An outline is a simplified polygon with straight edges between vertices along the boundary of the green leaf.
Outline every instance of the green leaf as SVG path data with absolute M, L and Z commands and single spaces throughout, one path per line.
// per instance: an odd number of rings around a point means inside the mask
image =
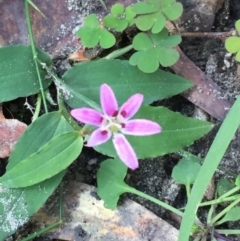
M 124 6 L 122 4 L 118 3 L 116 4 L 114 4 L 111 9 L 111 13 L 112 15 L 116 15 L 123 14 L 125 9 L 124 10 Z
M 160 33 L 156 34 L 150 34 L 140 33 L 135 36 L 133 40 L 133 45 L 134 49 L 142 53 L 143 54 L 138 54 L 134 53 L 130 58 L 129 63 L 134 66 L 137 65 L 139 69 L 145 73 L 153 73 L 158 69 L 160 63 L 164 67 L 171 66 L 176 63 L 179 58 L 179 54 L 177 50 L 170 48 L 178 45 L 181 41 L 181 37 L 178 35 L 174 35 L 168 36 L 168 32 L 165 27 Z
M 104 200 L 104 206 L 109 209 L 115 209 L 120 195 L 132 189 L 132 188 L 127 185 L 124 181 L 127 171 L 127 167 L 117 158 L 115 159 L 109 159 L 102 162 L 99 169 L 97 173 L 97 184 L 98 186 L 97 193 L 100 198 Z
M 100 40 L 100 46 L 105 49 L 112 47 L 116 42 L 115 36 L 111 33 L 105 29 L 101 29 L 100 32 L 99 36 Z
M 217 184 L 217 190 L 218 196 L 220 196 L 224 194 L 229 191 L 235 187 L 234 183 L 229 181 L 228 179 L 224 178 L 222 178 Z
M 196 179 L 201 166 L 198 162 L 192 161 L 187 158 L 182 158 L 177 165 L 173 168 L 172 177 L 176 182 L 188 186 L 194 183 Z
M 96 14 L 90 14 L 85 20 L 84 25 L 83 27 L 79 29 L 76 33 L 78 37 L 80 37 L 83 44 L 84 45 L 89 48 L 92 48 L 100 44 L 101 47 L 106 49 L 112 47 L 115 43 L 116 41 L 115 36 L 106 29 L 102 28 L 97 18 Z
M 143 2 L 139 2 L 135 4 L 132 7 L 133 12 L 135 12 L 137 14 L 142 14 L 153 13 L 157 11 L 159 7 L 159 4 L 153 5 L 148 4 L 148 3 Z
M 235 184 L 237 187 L 240 187 L 240 175 L 238 175 L 236 179 Z
M 116 31 L 121 32 L 134 23 L 134 19 L 135 13 L 133 13 L 131 7 L 127 7 L 126 10 L 123 5 L 118 3 L 114 5 L 113 6 L 111 9 L 111 14 L 103 18 L 103 22 L 106 27 L 112 28 Z
M 65 170 L 57 175 L 38 184 L 25 188 L 14 189 L 0 188 L 0 237 L 3 239 L 15 232 L 18 228 L 28 221 L 28 218 L 38 211 L 62 180 L 65 173 Z M 42 116 L 32 123 L 22 135 L 17 143 L 9 160 L 9 163 L 7 167 L 7 171 L 12 169 L 16 165 L 25 158 L 38 150 L 42 146 L 50 140 L 53 136 L 73 130 L 69 123 L 62 117 L 60 112 L 56 111 Z
M 240 18 L 237 22 L 236 20 L 235 27 L 238 32 L 240 32 Z
M 218 223 L 221 224 L 225 222 L 232 221 L 236 221 L 240 220 L 240 207 L 233 207 L 233 208 L 229 210 L 226 214 Z
M 0 81 L 0 103 L 3 102 L 15 99 L 19 97 L 23 97 L 35 94 L 39 92 L 40 90 L 36 69 L 31 48 L 31 46 L 17 45 L 15 46 L 9 46 L 0 48 L 0 68 L 1 72 Z M 52 64 L 51 60 L 48 54 L 38 48 L 38 57 L 40 61 L 46 63 L 48 66 Z M 42 79 L 42 83 L 44 88 L 46 88 L 50 85 L 51 81 L 45 79 L 46 72 L 40 66 L 40 75 Z
M 159 123 L 162 128 L 162 132 L 160 134 L 149 136 L 130 136 L 126 135 L 126 137 L 130 143 L 137 154 L 138 158 L 141 159 L 149 157 L 155 157 L 160 156 L 180 150 L 184 147 L 191 145 L 194 141 L 198 139 L 210 131 L 213 126 L 211 123 L 206 122 L 195 119 L 182 116 L 180 113 L 175 113 L 164 107 L 159 107 L 143 106 L 136 115 L 135 115 L 133 119 L 148 119 Z M 94 148 L 99 152 L 109 156 L 116 157 L 116 153 L 111 140 L 108 142 Z
M 235 53 L 239 51 L 240 49 L 240 37 L 236 36 L 232 36 L 228 38 L 227 38 L 225 42 L 225 47 L 227 50 L 227 51 L 231 53 Z
M 77 158 L 81 151 L 83 144 L 82 138 L 80 137 L 79 133 L 75 131 L 65 133 L 61 134 L 53 138 L 46 144 L 36 152 L 20 162 L 10 170 L 5 173 L 0 179 L 1 184 L 5 187 L 12 188 L 27 187 L 41 182 L 52 177 L 53 176 L 64 170 Z
M 73 127 L 68 123 L 62 115 L 60 111 L 55 111 L 41 116 L 29 126 L 21 136 L 16 144 L 8 162 L 7 171 L 11 170 L 15 166 L 20 162 L 39 150 L 41 147 L 47 143 L 55 136 L 66 132 L 73 131 Z
M 0 234 L 1 240 L 5 240 L 8 236 L 16 232 L 17 229 L 28 221 L 29 217 L 38 211 L 57 187 L 61 181 L 65 173 L 66 172 L 62 172 L 57 175 L 43 182 L 26 188 L 14 189 L 9 189 L 1 187 L 0 190 Z
M 181 3 L 177 2 L 174 0 L 164 0 L 160 2 L 159 0 L 146 0 L 146 3 L 142 2 L 134 4 L 132 8 L 135 13 L 139 14 L 135 22 L 137 27 L 142 31 L 146 31 L 151 29 L 152 34 L 153 33 L 158 33 L 162 30 L 165 25 L 166 21 L 166 18 L 171 21 L 178 19 L 181 15 L 183 11 L 183 7 Z
M 98 28 L 99 26 L 99 22 L 97 18 L 96 14 L 91 14 L 87 16 L 84 22 L 84 26 L 86 26 L 90 28 Z
M 235 60 L 236 58 L 236 61 L 240 62 L 240 50 L 239 50 L 236 55 Z
M 160 64 L 164 67 L 166 67 L 171 66 L 175 64 L 179 58 L 179 53 L 175 49 L 159 48 L 158 49 L 155 54 L 157 54 L 157 58 L 158 58 Z
M 147 34 L 143 33 L 139 33 L 134 37 L 133 42 L 133 46 L 135 50 L 146 50 L 152 47 L 152 43 L 150 39 Z
M 64 74 L 63 79 L 71 94 L 64 97 L 67 104 L 73 108 L 79 108 L 87 105 L 79 97 L 79 93 L 90 98 L 97 103 L 100 103 L 99 99 L 100 85 L 106 83 L 112 87 L 120 104 L 124 103 L 130 96 L 136 93 L 142 93 L 144 96 L 144 104 L 149 104 L 154 101 L 170 97 L 170 96 L 175 95 L 193 86 L 192 83 L 184 78 L 174 74 L 159 70 L 152 74 L 147 74 L 143 73 L 136 68 L 129 65 L 128 61 L 116 60 L 98 60 L 76 65 Z
M 166 16 L 168 20 L 173 21 L 177 19 L 182 15 L 183 11 L 183 7 L 181 3 L 177 2 L 173 3 L 173 4 L 163 8 L 162 9 L 163 14 Z

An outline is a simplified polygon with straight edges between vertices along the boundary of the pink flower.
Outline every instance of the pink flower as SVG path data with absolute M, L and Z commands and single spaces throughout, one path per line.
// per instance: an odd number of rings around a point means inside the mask
M 117 153 L 119 157 L 129 168 L 134 169 L 138 168 L 138 159 L 135 152 L 132 147 L 123 134 L 129 135 L 144 136 L 156 134 L 161 132 L 161 127 L 155 122 L 148 120 L 143 119 L 139 119 L 129 120 L 139 109 L 142 103 L 143 99 L 143 94 L 135 94 L 132 96 L 118 109 L 118 104 L 114 93 L 110 86 L 103 84 L 100 89 L 100 100 L 103 113 L 100 112 L 93 109 L 87 108 L 74 109 L 71 111 L 71 115 L 80 122 L 99 127 L 93 131 L 89 138 L 86 146 L 92 147 L 97 146 L 109 140 L 113 135 L 113 144 Z

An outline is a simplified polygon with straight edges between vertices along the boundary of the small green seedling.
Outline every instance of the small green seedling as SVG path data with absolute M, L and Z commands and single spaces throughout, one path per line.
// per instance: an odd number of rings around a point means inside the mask
M 81 38 L 82 43 L 88 48 L 92 48 L 100 44 L 101 47 L 105 49 L 112 47 L 116 42 L 115 36 L 102 26 L 99 22 L 97 18 L 96 14 L 91 14 L 85 19 L 84 26 L 77 31 L 77 36 Z
M 113 5 L 111 9 L 111 14 L 108 15 L 103 18 L 103 22 L 105 26 L 113 29 L 116 31 L 122 32 L 123 31 L 128 27 L 134 24 L 134 18 L 136 14 L 133 12 L 131 7 L 130 6 L 125 8 L 122 4 L 118 3 L 114 5 Z
M 140 70 L 146 73 L 150 73 L 154 72 L 159 68 L 159 64 L 163 66 L 163 67 L 167 67 L 172 65 L 176 63 L 179 57 L 178 51 L 172 48 L 178 45 L 181 41 L 181 37 L 178 35 L 174 35 L 168 36 L 168 32 L 165 27 L 160 33 L 156 34 L 152 34 L 140 33 L 135 36 L 133 40 L 133 45 L 134 49 L 138 51 L 131 56 L 129 63 L 134 66 L 137 65 Z
M 230 36 L 230 37 L 226 39 L 225 43 L 225 47 L 229 53 L 236 53 L 236 60 L 240 62 L 240 36 L 234 36 Z M 235 23 L 235 27 L 237 31 L 237 33 L 239 35 L 240 33 L 240 20 L 239 20 Z
M 136 26 L 142 31 L 147 31 L 151 29 L 151 32 L 155 34 L 160 32 L 164 27 L 166 23 L 166 20 L 174 21 L 180 17 L 183 11 L 183 7 L 181 3 L 177 2 L 175 1 L 177 0 L 161 0 L 163 1 L 155 0 L 148 0 L 145 2 L 140 2 L 135 4 L 132 8 L 135 13 L 140 15 L 136 18 Z

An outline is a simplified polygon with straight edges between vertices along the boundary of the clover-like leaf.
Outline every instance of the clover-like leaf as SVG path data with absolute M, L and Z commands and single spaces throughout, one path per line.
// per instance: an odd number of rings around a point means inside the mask
M 106 16 L 103 18 L 103 22 L 106 27 L 112 28 L 116 31 L 121 32 L 127 28 L 127 27 L 132 25 L 134 22 L 133 18 L 134 18 L 136 14 L 132 11 L 131 7 L 124 8 L 124 7 L 122 4 L 118 3 L 114 5 L 113 5 L 111 9 L 111 14 Z
M 224 178 L 220 179 L 220 180 L 217 185 L 217 190 L 218 196 L 220 196 L 224 194 L 229 191 L 235 187 L 234 183 L 225 178 Z
M 238 32 L 240 32 L 240 18 L 237 22 L 236 20 L 235 27 Z
M 135 21 L 137 27 L 142 31 L 146 31 L 151 29 L 152 34 L 153 33 L 159 33 L 164 27 L 166 23 L 166 19 L 172 21 L 178 19 L 181 15 L 183 11 L 183 7 L 181 3 L 177 2 L 175 1 L 177 0 L 148 0 L 145 2 L 141 2 L 137 3 L 132 6 L 133 11 L 137 14 L 139 14 Z
M 233 208 L 229 210 L 223 218 L 219 221 L 218 221 L 216 225 L 219 225 L 226 222 L 231 221 L 236 221 L 240 220 L 240 207 L 233 207 Z
M 160 63 L 164 67 L 170 66 L 176 63 L 179 57 L 178 51 L 171 48 L 178 45 L 181 41 L 181 37 L 178 35 L 174 35 L 168 36 L 168 32 L 165 27 L 160 33 L 156 34 L 151 34 L 147 35 L 146 33 L 140 33 L 135 36 L 133 40 L 133 46 L 135 50 L 140 51 L 133 54 L 128 62 L 135 67 L 137 65 L 140 70 L 146 73 L 151 73 L 155 72 L 158 68 Z
M 115 36 L 110 32 L 106 29 L 102 27 L 97 18 L 96 14 L 91 14 L 85 19 L 84 26 L 77 31 L 77 36 L 81 38 L 83 45 L 89 48 L 92 48 L 100 44 L 101 47 L 105 49 L 112 47 L 116 42 Z
M 240 61 L 240 37 L 238 36 L 232 36 L 228 38 L 227 38 L 225 42 L 225 46 L 226 50 L 230 53 L 236 53 L 236 60 L 239 61 Z
M 179 162 L 173 169 L 172 176 L 174 180 L 178 183 L 186 185 L 190 185 L 194 183 L 196 179 L 198 173 L 201 167 L 201 165 L 197 162 L 189 160 L 186 158 L 182 158 Z

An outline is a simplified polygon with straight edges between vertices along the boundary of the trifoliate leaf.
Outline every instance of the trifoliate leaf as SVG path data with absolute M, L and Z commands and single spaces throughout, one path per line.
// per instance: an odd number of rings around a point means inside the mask
M 101 47 L 106 49 L 111 47 L 115 44 L 116 40 L 114 35 L 107 30 L 101 26 L 95 14 L 91 14 L 85 19 L 84 26 L 77 31 L 77 36 L 81 38 L 83 45 L 89 48 L 92 48 L 100 44 Z M 112 23 L 116 25 L 118 23 Z
M 140 70 L 146 73 L 152 73 L 157 70 L 160 64 L 165 67 L 175 64 L 179 57 L 179 54 L 177 50 L 170 48 L 178 45 L 181 41 L 181 37 L 177 35 L 168 36 L 168 32 L 165 27 L 160 33 L 156 34 L 151 34 L 147 35 L 146 33 L 140 33 L 135 36 L 133 40 L 133 46 L 135 50 L 140 51 L 133 54 L 128 62 L 135 67 L 137 65 Z M 138 53 L 141 52 L 141 54 Z
M 134 4 L 132 7 L 133 11 L 137 14 L 139 14 L 135 22 L 137 27 L 142 31 L 147 31 L 151 29 L 152 34 L 153 33 L 158 33 L 164 28 L 167 19 L 171 21 L 178 19 L 181 15 L 183 11 L 183 7 L 181 3 L 177 2 L 175 1 L 177 0 L 164 0 L 160 2 L 159 0 L 147 0 L 146 2 L 142 2 Z
M 103 22 L 106 27 L 112 28 L 116 31 L 121 32 L 127 28 L 129 26 L 131 26 L 134 22 L 134 18 L 136 14 L 133 11 L 132 13 L 131 7 L 127 7 L 126 10 L 123 5 L 119 3 L 118 3 L 114 5 L 113 6 L 111 9 L 111 14 L 103 18 Z

